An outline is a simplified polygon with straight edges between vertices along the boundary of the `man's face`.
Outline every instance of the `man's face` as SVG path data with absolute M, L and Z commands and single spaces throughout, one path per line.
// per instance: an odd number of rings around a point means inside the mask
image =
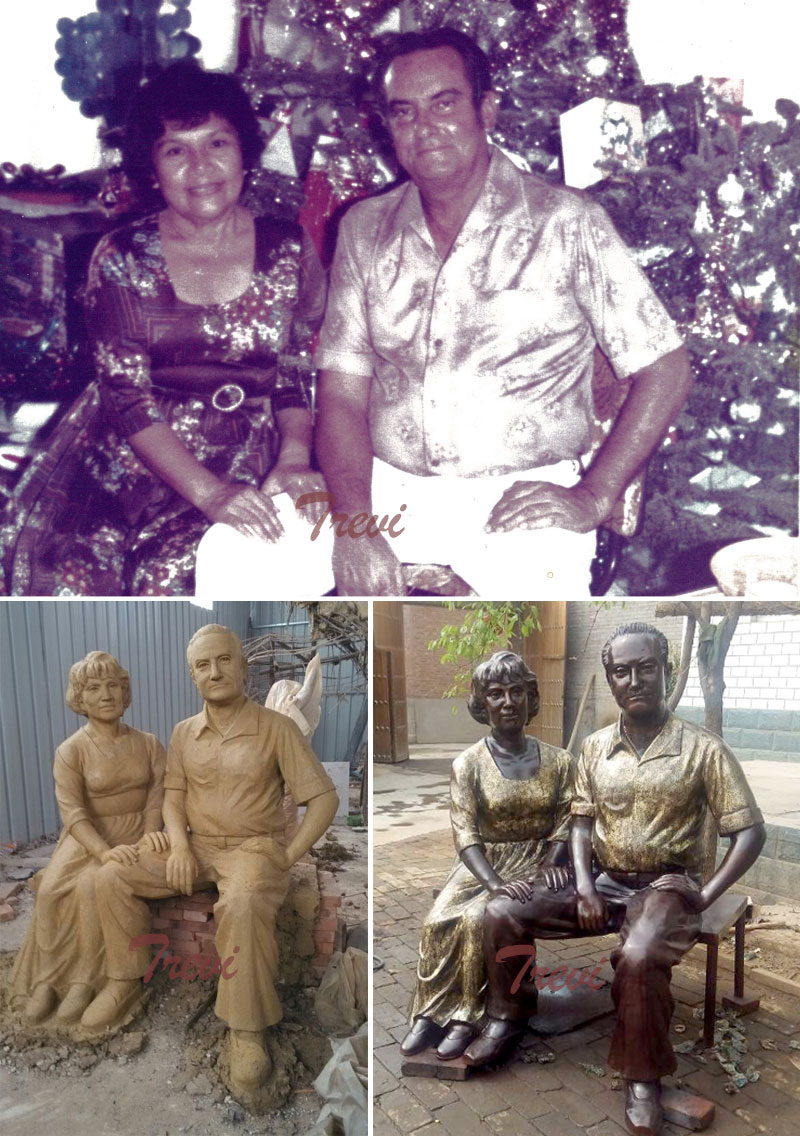
M 199 692 L 205 701 L 217 705 L 225 705 L 236 701 L 244 692 L 245 666 L 236 641 L 226 633 L 213 632 L 204 636 L 191 648 L 189 661 L 192 678 Z
M 460 54 L 449 46 L 415 52 L 395 59 L 386 74 L 385 83 L 387 118 L 398 160 L 417 185 L 450 181 L 459 186 L 488 161 L 486 131 L 491 129 L 495 120 L 495 93 L 487 91 L 477 112 L 474 106 L 471 91 Z
M 633 721 L 662 718 L 666 707 L 666 677 L 657 642 L 649 635 L 636 633 L 614 640 L 610 649 L 609 665 L 606 674 L 607 680 L 612 693 L 623 714 L 623 718 Z

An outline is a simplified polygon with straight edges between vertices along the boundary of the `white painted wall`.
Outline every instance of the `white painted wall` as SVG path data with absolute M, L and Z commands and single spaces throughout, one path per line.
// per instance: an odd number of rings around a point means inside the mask
M 745 103 L 759 119 L 771 117 L 776 97 L 788 97 L 800 102 L 800 72 L 795 59 L 800 36 L 800 4 L 795 0 L 629 0 L 629 30 L 632 46 L 646 82 L 685 82 L 700 74 L 745 79 Z M 72 173 L 98 165 L 97 121 L 85 119 L 60 90 L 60 78 L 53 70 L 57 20 L 64 16 L 75 19 L 94 10 L 93 0 L 2 0 L 0 7 L 0 160 L 46 168 L 60 161 Z M 203 43 L 202 59 L 207 67 L 229 67 L 233 60 L 236 20 L 235 0 L 191 0 L 192 31 Z
M 724 675 L 726 686 L 724 696 L 725 709 L 750 709 L 800 711 L 800 616 L 741 616 L 727 655 Z M 680 706 L 702 708 L 704 704 L 696 666 L 694 662 Z

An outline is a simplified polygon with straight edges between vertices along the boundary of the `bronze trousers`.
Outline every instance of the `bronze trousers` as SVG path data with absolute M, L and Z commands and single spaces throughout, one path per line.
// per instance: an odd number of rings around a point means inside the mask
M 522 983 L 514 995 L 510 992 L 524 960 L 520 955 L 500 962 L 495 958 L 499 949 L 540 939 L 584 937 L 618 931 L 621 938 L 610 959 L 615 972 L 611 992 L 617 1015 L 608 1061 L 626 1079 L 651 1082 L 673 1072 L 677 1064 L 668 1035 L 674 1004 L 670 991 L 671 969 L 697 940 L 702 919 L 677 892 L 656 890 L 646 886 L 630 886 L 601 875 L 595 883 L 607 906 L 607 922 L 598 932 L 586 932 L 577 925 L 577 894 L 572 883 L 556 893 L 537 881 L 532 899 L 523 903 L 500 895 L 489 900 L 484 917 L 484 945 L 488 982 L 487 1013 L 494 1018 L 521 1022 L 535 1010 L 535 998 L 531 983 Z

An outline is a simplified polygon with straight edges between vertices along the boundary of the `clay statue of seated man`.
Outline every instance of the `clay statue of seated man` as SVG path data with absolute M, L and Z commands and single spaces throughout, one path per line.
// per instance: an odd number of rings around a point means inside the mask
M 523 989 L 510 993 L 521 966 L 518 955 L 497 961 L 497 951 L 536 938 L 549 939 L 620 932 L 620 941 L 611 958 L 615 973 L 611 991 L 617 1014 L 608 1061 L 626 1080 L 626 1125 L 637 1136 L 649 1136 L 661 1131 L 660 1079 L 677 1068 L 668 1034 L 673 1008 L 670 986 L 672 968 L 698 939 L 702 913 L 754 864 L 766 838 L 762 817 L 738 760 L 719 737 L 670 713 L 664 692 L 669 669 L 666 637 L 653 627 L 636 623 L 619 628 L 604 645 L 602 656 L 607 681 L 621 711 L 620 720 L 585 739 L 577 764 L 570 836 L 575 881 L 555 893 L 535 882 L 530 899 L 520 900 L 503 890 L 488 902 L 484 922 L 484 947 L 488 977 L 487 1020 L 483 1033 L 465 1052 L 471 1065 L 494 1063 L 519 1039 L 531 1010 Z M 704 824 L 709 809 L 720 834 L 730 838 L 730 845 L 718 869 L 703 883 Z
M 279 961 L 273 924 L 288 887 L 288 869 L 322 836 L 335 815 L 338 799 L 331 781 L 296 725 L 285 715 L 257 705 L 244 694 L 246 666 L 239 638 L 227 628 L 211 623 L 194 634 L 186 650 L 191 676 L 204 700 L 204 710 L 174 727 L 168 751 L 163 814 L 170 847 L 165 853 L 142 852 L 135 864 L 107 863 L 97 875 L 96 898 L 106 946 L 108 984 L 83 1014 L 82 1024 L 96 1029 L 119 1021 L 140 996 L 141 980 L 150 963 L 148 947 L 129 950 L 130 941 L 149 930 L 149 910 L 145 900 L 216 884 L 220 895 L 213 912 L 217 927 L 215 945 L 221 959 L 235 958 L 235 971 L 219 980 L 214 1012 L 229 1026 L 227 1060 L 232 1088 L 237 1091 L 253 1091 L 268 1078 L 271 1067 L 262 1032 L 281 1019 L 282 1011 L 274 986 Z M 300 828 L 287 844 L 282 804 L 284 787 L 288 787 L 297 802 L 307 806 Z

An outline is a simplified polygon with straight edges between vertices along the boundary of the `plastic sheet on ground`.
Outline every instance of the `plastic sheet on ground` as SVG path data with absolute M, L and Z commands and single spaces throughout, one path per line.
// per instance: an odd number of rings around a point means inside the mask
M 368 1025 L 366 1021 L 352 1037 L 341 1040 L 331 1039 L 333 1055 L 314 1082 L 314 1088 L 325 1101 L 316 1124 L 308 1131 L 307 1136 L 366 1136 L 368 1129 L 368 1068 Z
M 341 1034 L 349 1033 L 355 1030 L 366 1020 L 368 1011 L 368 957 L 365 951 L 349 946 L 344 953 L 338 952 L 334 953 L 315 996 L 315 1015 L 324 1029 Z

